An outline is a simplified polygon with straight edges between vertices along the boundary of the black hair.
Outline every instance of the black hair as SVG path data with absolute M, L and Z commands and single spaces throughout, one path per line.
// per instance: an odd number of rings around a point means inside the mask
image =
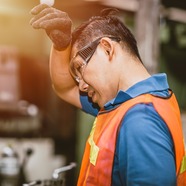
M 102 36 L 106 35 L 110 35 L 115 37 L 119 37 L 123 43 L 126 49 L 134 56 L 136 56 L 142 63 L 139 53 L 136 40 L 131 32 L 124 24 L 116 15 L 119 11 L 116 9 L 110 8 L 106 8 L 108 9 L 103 9 L 100 16 L 95 16 L 91 17 L 88 21 L 86 21 L 79 26 L 73 31 L 72 36 L 72 46 L 75 42 L 76 43 L 78 48 L 80 49 L 81 48 L 95 39 Z

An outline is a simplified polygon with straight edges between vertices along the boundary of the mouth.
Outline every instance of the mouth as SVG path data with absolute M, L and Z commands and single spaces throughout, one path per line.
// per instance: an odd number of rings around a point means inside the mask
M 97 102 L 97 98 L 96 93 L 94 90 L 92 90 L 88 92 L 88 96 L 91 98 L 92 102 L 96 103 Z
M 89 97 L 92 98 L 93 98 L 93 97 L 95 93 L 94 91 L 89 91 L 88 94 Z
M 91 102 L 95 103 L 99 105 L 99 103 L 100 99 L 99 94 L 92 90 L 90 91 L 88 91 L 88 97 L 93 101 Z

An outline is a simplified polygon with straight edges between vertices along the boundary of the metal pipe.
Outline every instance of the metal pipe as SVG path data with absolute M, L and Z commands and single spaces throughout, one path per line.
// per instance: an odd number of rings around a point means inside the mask
M 76 163 L 75 162 L 71 162 L 73 163 L 70 163 L 70 165 L 59 168 L 54 170 L 53 175 L 52 174 L 53 179 L 58 179 L 59 175 L 60 174 L 66 171 L 70 170 L 75 167 L 76 167 Z

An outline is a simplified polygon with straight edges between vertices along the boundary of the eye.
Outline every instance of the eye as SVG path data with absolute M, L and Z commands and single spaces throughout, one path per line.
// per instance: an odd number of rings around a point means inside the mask
M 76 61 L 75 63 L 74 61 L 74 68 L 77 74 L 80 74 L 78 73 L 82 74 L 83 67 L 85 66 L 85 62 L 80 61 Z

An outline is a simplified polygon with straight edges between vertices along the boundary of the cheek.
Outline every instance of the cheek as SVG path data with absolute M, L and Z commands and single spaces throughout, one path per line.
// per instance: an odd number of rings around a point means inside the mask
M 105 76 L 107 72 L 106 71 L 107 69 L 99 63 L 101 63 L 101 60 L 100 62 L 96 61 L 98 62 L 93 61 L 95 62 L 93 63 L 88 64 L 85 70 L 85 73 L 87 73 L 89 77 L 90 76 L 92 78 L 94 78 L 96 80 L 102 81 L 107 77 Z
M 90 86 L 96 90 L 100 90 L 99 91 L 104 88 L 105 88 L 105 81 L 102 76 L 101 76 L 97 74 L 92 72 L 93 73 L 88 73 L 88 71 L 85 73 L 84 74 L 83 78 L 86 83 Z
M 88 65 L 84 72 L 83 77 L 86 83 L 90 86 L 94 88 L 94 90 L 95 90 L 101 93 L 103 91 L 104 93 L 104 91 L 109 88 L 107 88 L 108 84 L 107 79 L 107 74 L 104 69 L 102 69 L 101 65 L 100 67 L 88 68 L 89 67 Z

